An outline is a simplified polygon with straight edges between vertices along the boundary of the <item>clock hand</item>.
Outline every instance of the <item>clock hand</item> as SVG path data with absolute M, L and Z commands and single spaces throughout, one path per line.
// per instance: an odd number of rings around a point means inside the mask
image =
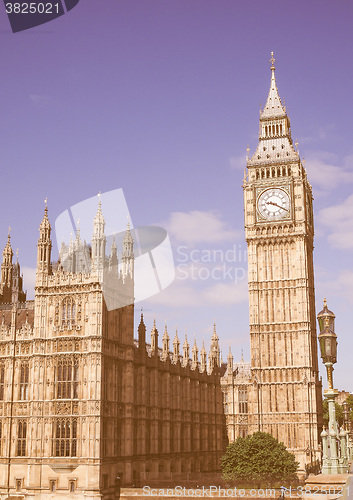
M 289 210 L 284 207 L 282 207 L 276 203 L 274 202 L 269 201 L 265 203 L 268 204 L 269 204 L 277 207 L 281 209 L 285 210 L 289 212 Z

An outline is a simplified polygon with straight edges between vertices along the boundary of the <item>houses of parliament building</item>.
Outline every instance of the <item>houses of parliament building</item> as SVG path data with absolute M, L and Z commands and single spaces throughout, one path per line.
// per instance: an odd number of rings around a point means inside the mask
M 154 322 L 149 342 L 146 336 L 146 328 L 142 314 L 138 330 L 138 341 L 134 339 L 134 259 L 132 235 L 128 227 L 124 239 L 120 267 L 115 241 L 106 256 L 105 222 L 100 203 L 94 220 L 91 248 L 81 242 L 79 233 L 69 247 L 63 245 L 58 265 L 51 264 L 51 229 L 47 207 L 40 225 L 37 255 L 35 301 L 27 301 L 23 291 L 19 262 L 12 264 L 13 254 L 9 237 L 3 253 L 1 268 L 0 303 L 0 498 L 33 499 L 65 498 L 114 500 L 120 485 L 149 484 L 156 480 L 174 482 L 181 478 L 219 470 L 220 458 L 224 452 L 226 436 L 220 381 L 220 354 L 218 338 L 214 329 L 208 361 L 204 346 L 199 353 L 196 343 L 190 348 L 186 337 L 181 349 L 177 333 L 171 343 L 166 326 L 162 338 L 162 349 L 158 345 L 159 333 Z M 105 283 L 115 283 L 114 291 L 119 297 L 120 307 L 107 311 L 101 280 Z
M 103 211 L 100 200 L 94 221 L 91 247 L 82 242 L 79 231 L 69 245 L 62 245 L 58 264 L 51 263 L 51 228 L 46 207 L 39 230 L 34 301 L 26 301 L 18 260 L 14 263 L 9 235 L 3 254 L 0 289 L 0 498 L 33 499 L 65 498 L 114 500 L 119 485 L 142 485 L 158 481 L 165 484 L 219 470 L 226 443 L 257 431 L 269 432 L 295 454 L 301 470 L 320 459 L 319 435 L 322 426 L 321 389 L 318 372 L 313 260 L 313 223 L 312 188 L 291 136 L 290 120 L 278 94 L 272 55 L 270 92 L 260 116 L 259 142 L 256 151 L 248 158 L 243 182 L 245 230 L 248 251 L 249 310 L 250 314 L 250 362 L 234 362 L 230 351 L 226 363 L 222 364 L 218 336 L 214 327 L 209 355 L 195 343 L 191 348 L 186 338 L 182 345 L 177 334 L 171 341 L 166 326 L 161 336 L 154 321 L 149 339 L 142 314 L 134 340 L 134 243 L 129 227 L 125 234 L 119 263 L 116 241 L 107 249 Z M 119 307 L 106 307 L 107 289 Z

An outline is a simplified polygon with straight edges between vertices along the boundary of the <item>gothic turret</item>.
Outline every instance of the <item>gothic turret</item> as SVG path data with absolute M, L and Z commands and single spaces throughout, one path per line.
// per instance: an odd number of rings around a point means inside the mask
M 133 243 L 133 239 L 130 230 L 130 225 L 128 221 L 127 228 L 123 242 L 122 263 L 122 272 L 124 281 L 128 279 L 128 278 L 133 279 L 134 273 L 134 262 Z
M 9 228 L 8 239 L 6 245 L 3 252 L 3 261 L 1 265 L 1 279 L 0 290 L 1 302 L 8 303 L 12 301 L 12 288 L 13 266 L 12 262 L 13 254 L 10 239 L 10 230 Z
M 158 331 L 156 327 L 156 322 L 154 317 L 153 327 L 151 333 L 151 355 L 156 355 L 158 352 Z
M 192 368 L 195 369 L 198 365 L 198 348 L 196 343 L 196 339 L 195 337 L 194 342 L 192 349 Z
M 164 333 L 162 339 L 162 359 L 165 360 L 168 358 L 169 352 L 169 335 L 167 331 L 167 325 L 165 325 L 165 328 Z
M 176 331 L 175 336 L 173 342 L 173 362 L 176 364 L 178 362 L 180 353 L 180 342 L 178 337 L 177 330 Z
M 201 360 L 201 372 L 205 372 L 207 368 L 207 353 L 205 348 L 204 341 L 203 343 L 200 354 Z
M 100 280 L 102 280 L 103 276 L 103 272 L 105 261 L 105 257 L 106 237 L 104 232 L 105 228 L 105 221 L 102 213 L 101 206 L 101 200 L 99 195 L 98 209 L 93 224 L 94 228 L 92 238 L 92 264 L 93 270 L 97 272 Z
M 214 328 L 212 337 L 211 339 L 211 343 L 209 357 L 209 371 L 212 372 L 215 366 L 219 367 L 221 363 L 220 362 L 220 355 L 219 338 L 217 335 L 216 330 L 216 326 L 214 323 Z
M 18 251 L 17 249 L 16 256 L 16 262 L 13 267 L 12 290 L 12 303 L 25 302 L 26 300 L 26 294 L 23 290 L 23 275 L 22 277 L 21 272 L 20 265 L 18 259 Z
M 36 280 L 36 284 L 42 278 L 50 274 L 51 272 L 51 268 L 50 264 L 51 260 L 51 254 L 52 244 L 50 236 L 51 236 L 51 226 L 48 218 L 48 214 L 47 203 L 44 212 L 44 216 L 40 225 L 39 230 L 39 238 L 37 246 L 37 259 Z
M 186 366 L 188 365 L 189 357 L 189 344 L 187 339 L 187 335 L 185 335 L 185 340 L 183 346 L 183 365 Z
M 248 167 L 257 165 L 276 162 L 280 163 L 284 160 L 299 160 L 299 155 L 293 145 L 290 127 L 290 121 L 285 108 L 281 101 L 278 91 L 275 75 L 275 60 L 271 52 L 271 79 L 270 88 L 266 103 L 263 109 L 260 113 L 259 138 L 259 144 L 254 154 L 248 161 Z
M 115 241 L 115 237 L 114 236 L 113 241 L 111 247 L 109 259 L 109 270 L 114 272 L 118 272 L 118 265 L 117 246 Z
M 231 351 L 231 346 L 229 346 L 229 352 L 227 358 L 227 371 L 228 375 L 232 375 L 233 373 L 233 357 Z
M 146 327 L 144 323 L 143 314 L 141 311 L 141 316 L 140 323 L 138 327 L 138 332 L 139 346 L 140 352 L 145 352 L 146 350 Z

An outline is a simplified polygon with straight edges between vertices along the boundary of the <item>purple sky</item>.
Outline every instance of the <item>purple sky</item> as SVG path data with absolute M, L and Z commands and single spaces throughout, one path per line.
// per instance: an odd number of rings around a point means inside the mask
M 353 162 L 352 129 L 353 33 L 352 29 L 353 3 L 344 1 L 198 0 L 83 0 L 64 17 L 30 30 L 12 35 L 2 2 L 0 6 L 0 127 L 1 197 L 0 244 L 6 245 L 7 227 L 11 224 L 13 249 L 18 249 L 30 297 L 39 225 L 46 195 L 52 225 L 63 210 L 98 193 L 122 187 L 135 226 L 157 224 L 169 229 L 177 271 L 177 280 L 165 291 L 143 304 L 148 331 L 155 312 L 158 328 L 163 331 L 165 319 L 172 337 L 177 323 L 182 342 L 186 329 L 191 344 L 195 338 L 208 344 L 215 319 L 225 359 L 230 342 L 235 359 L 239 360 L 241 348 L 249 359 L 247 284 L 245 278 L 235 284 L 231 276 L 246 269 L 246 262 L 226 262 L 226 279 L 200 279 L 221 266 L 220 252 L 236 250 L 244 253 L 242 182 L 247 143 L 252 153 L 257 145 L 259 105 L 265 103 L 270 83 L 270 52 L 274 50 L 278 91 L 285 100 L 291 120 L 293 139 L 298 138 L 300 155 L 306 159 L 306 167 L 315 195 L 315 258 L 317 313 L 321 308 L 323 296 L 327 296 L 329 308 L 337 314 L 336 327 L 339 343 L 339 362 L 335 371 L 335 387 L 353 391 L 351 363 L 353 344 L 351 321 L 353 298 Z M 200 249 L 219 252 L 208 262 L 200 262 Z

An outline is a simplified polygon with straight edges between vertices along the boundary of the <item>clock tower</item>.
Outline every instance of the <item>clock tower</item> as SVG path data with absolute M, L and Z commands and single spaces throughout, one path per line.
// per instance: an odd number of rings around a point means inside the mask
M 245 230 L 248 252 L 249 312 L 250 318 L 251 374 L 252 385 L 249 400 L 249 432 L 261 431 L 270 433 L 295 454 L 302 470 L 309 462 L 314 463 L 320 456 L 318 442 L 321 423 L 321 385 L 318 374 L 313 258 L 313 245 L 314 229 L 313 225 L 312 190 L 304 166 L 292 141 L 289 118 L 279 96 L 275 76 L 275 60 L 271 55 L 271 84 L 266 104 L 260 115 L 259 143 L 253 156 L 247 159 L 247 169 L 243 182 L 244 194 Z

